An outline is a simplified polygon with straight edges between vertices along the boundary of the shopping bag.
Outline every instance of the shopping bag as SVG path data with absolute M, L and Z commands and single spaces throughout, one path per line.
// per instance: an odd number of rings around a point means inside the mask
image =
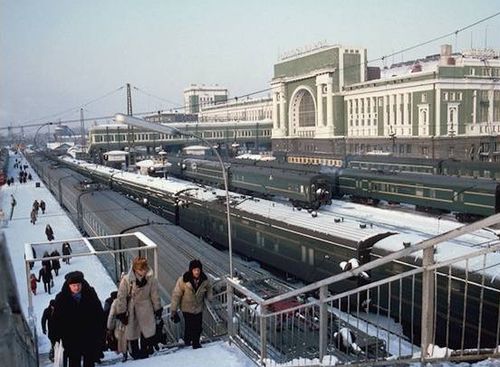
M 59 341 L 55 343 L 54 350 L 54 362 L 53 367 L 63 367 L 63 361 L 64 349 L 62 343 L 62 341 Z

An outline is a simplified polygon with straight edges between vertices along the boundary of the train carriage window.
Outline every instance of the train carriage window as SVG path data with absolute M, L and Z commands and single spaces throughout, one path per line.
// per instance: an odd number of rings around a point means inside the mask
M 302 185 L 300 185 L 300 193 L 304 193 L 304 186 Z
M 310 248 L 308 249 L 309 257 L 309 265 L 314 266 L 314 249 Z
M 418 197 L 423 197 L 424 195 L 424 190 L 421 186 L 417 186 L 415 190 L 415 195 Z
M 487 170 L 485 170 L 484 173 L 484 177 L 487 178 L 492 178 L 491 172 Z
M 307 255 L 306 247 L 303 245 L 301 245 L 301 261 L 305 263 L 307 259 L 306 257 Z

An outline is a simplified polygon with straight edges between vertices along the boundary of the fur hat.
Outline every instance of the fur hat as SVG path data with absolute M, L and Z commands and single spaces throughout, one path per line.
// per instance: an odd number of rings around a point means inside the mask
M 202 264 L 200 260 L 196 259 L 191 261 L 190 260 L 189 267 L 189 271 L 191 271 L 196 268 L 199 268 L 201 272 L 203 270 L 202 268 Z
M 74 271 L 65 275 L 65 279 L 68 284 L 82 283 L 84 279 L 84 274 L 80 271 Z

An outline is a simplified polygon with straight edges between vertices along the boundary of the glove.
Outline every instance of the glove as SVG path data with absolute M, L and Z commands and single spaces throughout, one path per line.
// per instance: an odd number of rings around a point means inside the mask
M 170 318 L 172 322 L 174 322 L 176 324 L 180 322 L 180 318 L 177 312 L 173 311 L 171 314 Z
M 125 325 L 129 324 L 128 323 L 128 318 L 126 314 L 127 313 L 119 313 L 121 314 L 116 314 L 116 316 L 115 317 Z
M 155 317 L 158 321 L 159 320 L 162 318 L 163 308 L 161 308 L 155 311 Z

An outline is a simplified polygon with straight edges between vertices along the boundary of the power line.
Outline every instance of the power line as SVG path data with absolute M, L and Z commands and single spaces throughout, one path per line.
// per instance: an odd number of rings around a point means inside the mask
M 378 61 L 383 61 L 388 58 L 426 45 L 459 33 L 500 15 L 500 12 L 497 12 L 456 30 L 406 48 L 400 50 L 378 58 L 366 61 L 366 65 Z M 253 95 L 264 93 L 273 89 L 271 87 L 227 99 L 226 103 L 233 100 L 237 102 L 241 98 L 249 97 Z M 121 87 L 102 96 L 92 100 L 80 106 L 63 111 L 66 112 L 85 106 L 108 96 L 124 88 L 126 86 L 121 86 Z M 156 96 L 134 86 L 134 89 L 152 97 L 171 103 L 172 101 Z M 84 121 L 93 120 L 102 120 L 115 117 L 113 116 L 104 116 L 84 119 Z M 346 67 L 337 69 L 339 72 L 349 68 L 359 67 L 365 63 L 360 63 L 352 65 Z M 172 109 L 183 110 L 188 107 L 181 105 L 176 106 L 172 107 Z M 27 123 L 53 117 L 54 115 L 44 117 L 28 121 Z M 157 113 L 157 111 L 152 111 L 150 112 L 144 112 L 135 115 L 145 115 Z M 75 120 L 60 121 L 66 123 L 80 122 L 80 118 Z M 24 125 L 15 127 L 27 127 L 40 126 L 40 124 L 28 125 Z M 191 105 L 191 107 L 200 107 L 201 103 Z M 9 127 L 0 128 L 1 131 L 9 128 Z M 218 105 L 214 101 L 213 105 Z

